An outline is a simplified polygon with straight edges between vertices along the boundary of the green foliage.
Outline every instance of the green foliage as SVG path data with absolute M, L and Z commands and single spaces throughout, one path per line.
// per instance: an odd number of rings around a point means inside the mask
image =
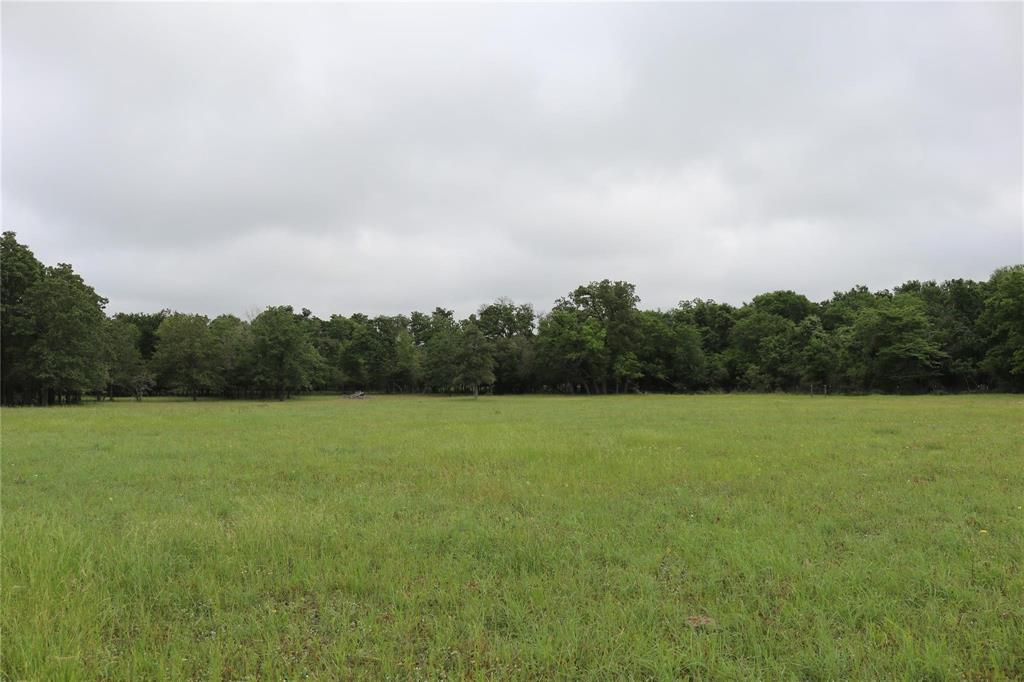
M 793 389 L 799 381 L 799 350 L 795 342 L 796 326 L 791 319 L 769 312 L 759 306 L 752 306 L 741 310 L 731 331 L 731 340 L 734 351 L 732 358 L 740 387 L 760 391 Z
M 151 359 L 155 351 L 157 342 L 156 331 L 164 319 L 171 314 L 171 310 L 163 310 L 156 313 L 118 313 L 114 315 L 114 319 L 133 324 L 138 329 L 139 333 L 138 347 L 143 360 L 147 362 Z
M 690 316 L 683 310 L 678 309 L 668 313 L 657 311 L 640 311 L 638 318 L 639 329 L 636 357 L 639 362 L 638 375 L 633 377 L 633 381 L 646 390 L 660 391 L 671 390 L 694 390 L 704 386 L 706 379 L 706 363 L 698 330 L 690 321 Z
M 476 322 L 483 334 L 489 339 L 523 337 L 532 337 L 534 332 L 534 321 L 536 316 L 531 304 L 522 304 L 518 305 L 509 299 L 500 299 L 494 303 L 481 307 Z
M 15 232 L 4 232 L 0 241 L 0 380 L 4 404 L 29 401 L 39 388 L 39 383 L 33 372 L 29 351 L 35 339 L 36 327 L 35 313 L 25 295 L 43 278 L 45 269 L 28 247 L 17 242 Z
M 54 267 L 45 268 L 42 277 L 25 292 L 25 306 L 32 311 L 34 323 L 31 345 L 28 350 L 27 364 L 34 381 L 47 395 L 43 402 L 76 400 L 85 392 L 107 384 L 107 367 L 105 355 L 105 316 L 103 310 L 107 300 L 100 296 L 75 273 L 70 265 L 61 263 Z
M 921 390 L 938 374 L 940 364 L 947 356 L 936 343 L 934 328 L 925 313 L 924 306 L 918 297 L 907 294 L 899 294 L 875 306 L 863 309 L 855 320 L 850 338 L 859 352 L 851 356 L 860 361 L 863 385 L 869 389 L 876 388 L 891 391 Z
M 233 315 L 220 315 L 209 323 L 209 330 L 212 342 L 216 371 L 220 379 L 217 386 L 229 397 L 237 397 L 247 395 L 254 387 L 255 358 L 254 339 L 250 325 Z
M 788 290 L 761 294 L 753 298 L 751 306 L 756 310 L 787 319 L 796 325 L 817 311 L 817 306 L 804 296 Z
M 427 339 L 424 347 L 425 357 L 425 370 L 427 381 L 436 391 L 450 391 L 456 382 L 459 369 L 456 357 L 459 349 L 458 328 L 452 311 L 438 308 L 431 315 L 429 325 L 425 331 Z
M 474 397 L 479 395 L 479 386 L 492 383 L 495 379 L 493 371 L 494 362 L 492 345 L 482 332 L 477 324 L 476 317 L 471 315 L 461 326 L 457 335 L 455 361 L 456 373 L 454 383 L 470 387 Z
M 478 314 L 477 324 L 484 335 L 491 343 L 494 360 L 494 391 L 501 393 L 520 393 L 530 391 L 535 384 L 535 365 L 533 349 L 535 337 L 534 331 L 536 315 L 531 304 L 516 304 L 508 299 L 500 299 L 494 303 L 481 307 Z
M 989 280 L 909 281 L 888 292 L 857 286 L 817 304 L 788 289 L 768 292 L 739 307 L 704 299 L 683 301 L 671 311 L 641 310 L 633 283 L 605 279 L 580 286 L 556 301 L 550 313 L 538 316 L 532 305 L 499 298 L 461 322 L 452 310 L 438 307 L 430 314 L 316 317 L 309 309 L 269 308 L 250 324 L 228 314 L 214 319 L 168 312 L 115 314 L 111 323 L 102 312 L 106 302 L 66 265 L 47 268 L 8 231 L 0 244 L 0 342 L 3 404 L 77 402 L 83 393 L 138 396 L 153 391 L 242 398 L 272 395 L 283 398 L 305 391 L 478 392 L 483 386 L 493 393 L 565 392 L 594 394 L 645 391 L 733 391 L 886 392 L 1024 390 L 1024 265 L 1001 268 Z
M 324 346 L 320 352 L 331 370 L 338 387 L 349 387 L 366 388 L 366 377 L 367 373 L 363 341 L 367 332 L 361 316 L 349 318 L 339 315 L 332 315 L 324 325 Z
M 585 329 L 601 329 L 602 351 L 590 357 L 588 361 L 591 378 L 595 392 L 607 393 L 610 385 L 614 385 L 617 393 L 623 386 L 622 380 L 634 375 L 638 364 L 633 351 L 638 340 L 638 298 L 633 284 L 621 281 L 613 282 L 607 279 L 579 287 L 566 297 L 557 302 L 556 307 L 577 311 Z
M 832 298 L 822 304 L 822 312 L 821 317 L 825 330 L 832 331 L 842 327 L 847 327 L 853 324 L 857 316 L 863 309 L 873 307 L 883 299 L 888 297 L 888 292 L 880 292 L 874 295 L 866 286 L 858 285 L 845 292 L 835 292 Z
M 989 281 L 989 295 L 985 300 L 981 323 L 986 334 L 989 347 L 982 364 L 984 368 L 1001 387 L 1024 390 L 1024 264 L 997 270 Z
M 827 333 L 819 317 L 813 315 L 802 320 L 795 330 L 796 344 L 799 349 L 798 368 L 801 386 L 813 390 L 826 390 L 828 386 L 835 387 L 838 382 L 840 359 L 840 348 L 836 335 Z
M 412 334 L 406 327 L 399 327 L 397 331 L 394 344 L 395 350 L 395 362 L 392 376 L 394 385 L 400 387 L 414 389 L 422 384 L 424 372 L 422 354 L 416 343 Z
M 378 316 L 371 320 L 370 327 L 372 342 L 372 351 L 369 358 L 368 367 L 374 379 L 373 384 L 380 390 L 391 391 L 402 385 L 415 382 L 417 359 L 410 352 L 411 335 L 408 331 L 409 320 L 404 315 L 395 316 Z M 400 362 L 399 343 L 406 344 L 400 351 L 405 355 Z
M 310 338 L 308 329 L 300 316 L 295 315 L 291 306 L 278 306 L 267 308 L 254 319 L 251 326 L 253 342 L 254 384 L 258 387 L 271 393 L 280 400 L 294 393 L 308 388 L 322 361 Z
M 152 388 L 155 382 L 144 362 L 139 347 L 140 333 L 137 327 L 123 318 L 116 317 L 106 321 L 106 344 L 108 368 L 109 394 L 112 399 L 117 395 L 130 395 L 139 399 Z
M 582 389 L 588 392 L 599 392 L 599 384 L 608 355 L 606 340 L 607 333 L 598 320 L 587 316 L 581 310 L 561 305 L 540 319 L 537 343 L 538 362 L 541 368 L 541 375 L 548 385 L 567 388 L 571 392 Z
M 210 331 L 208 318 L 202 315 L 174 313 L 167 316 L 161 323 L 156 332 L 157 343 L 151 364 L 161 384 L 190 396 L 195 400 L 201 394 L 216 390 L 220 387 L 221 377 L 218 371 L 219 361 L 217 343 Z
M 707 352 L 717 354 L 721 353 L 728 349 L 731 331 L 735 322 L 736 310 L 733 306 L 723 303 L 717 303 L 710 300 L 694 299 L 689 301 L 682 301 L 677 308 L 677 315 L 684 319 L 697 328 L 700 334 L 702 348 Z

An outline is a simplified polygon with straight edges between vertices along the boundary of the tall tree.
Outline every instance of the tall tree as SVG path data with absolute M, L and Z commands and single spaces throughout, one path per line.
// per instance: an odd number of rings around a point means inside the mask
M 712 300 L 694 299 L 681 301 L 676 309 L 675 316 L 695 327 L 700 337 L 700 346 L 704 355 L 704 373 L 706 386 L 729 390 L 735 386 L 735 379 L 730 371 L 730 337 L 732 328 L 735 323 L 736 309 L 727 303 L 718 303 Z
M 981 319 L 981 323 L 989 348 L 984 357 L 983 366 L 999 387 L 1024 390 L 1024 264 L 998 269 L 989 280 L 989 289 Z
M 395 342 L 395 364 L 393 374 L 395 385 L 402 391 L 410 390 L 415 391 L 421 386 L 423 379 L 423 350 L 416 345 L 413 335 L 407 328 L 402 328 L 398 332 Z
M 852 325 L 860 312 L 864 309 L 876 306 L 881 301 L 889 298 L 888 292 L 872 293 L 865 285 L 857 285 L 844 292 L 836 291 L 829 300 L 821 304 L 821 312 L 820 316 L 824 328 L 831 331 L 846 326 Z
M 478 327 L 476 317 L 472 315 L 462 324 L 457 337 L 455 362 L 456 370 L 455 382 L 471 388 L 474 397 L 478 397 L 480 386 L 492 383 L 495 378 L 493 371 L 494 362 L 491 344 Z
M 282 400 L 288 397 L 294 392 L 307 389 L 322 360 L 309 337 L 309 329 L 294 312 L 291 306 L 278 306 L 267 308 L 254 319 L 251 326 L 253 341 L 254 377 L 256 385 Z
M 853 355 L 862 365 L 861 385 L 866 388 L 902 392 L 926 389 L 931 380 L 938 375 L 941 361 L 946 357 L 936 342 L 935 331 L 926 315 L 921 299 L 909 294 L 899 294 L 875 307 L 865 308 L 859 313 L 851 330 L 850 339 L 859 353 Z
M 556 308 L 569 308 L 577 310 L 586 320 L 590 320 L 603 330 L 605 355 L 595 368 L 595 389 L 607 394 L 609 384 L 614 385 L 617 393 L 621 388 L 623 376 L 636 374 L 635 350 L 637 343 L 637 305 L 639 298 L 635 293 L 635 286 L 629 282 L 619 281 L 613 282 L 607 279 L 581 286 L 556 303 Z
M 220 386 L 220 377 L 218 373 L 218 355 L 215 341 L 210 331 L 207 316 L 193 314 L 173 313 L 162 321 L 156 332 L 157 342 L 151 365 L 162 385 L 184 392 L 195 400 L 202 393 L 217 390 Z
M 254 340 L 249 324 L 234 315 L 220 315 L 209 323 L 209 331 L 213 348 L 214 371 L 218 378 L 215 384 L 227 397 L 237 398 L 249 394 L 253 387 Z
M 0 383 L 2 387 L 2 399 L 4 404 L 32 401 L 38 398 L 35 378 L 32 373 L 29 353 L 36 337 L 36 314 L 25 298 L 29 290 L 43 278 L 45 268 L 28 247 L 18 242 L 14 232 L 4 232 L 0 241 Z
M 365 353 L 363 347 L 364 341 L 369 332 L 366 327 L 367 319 L 362 315 L 354 315 L 350 318 L 342 315 L 332 315 L 324 324 L 324 334 L 327 340 L 323 346 L 323 359 L 330 369 L 334 381 L 339 388 L 369 388 L 366 384 L 367 370 Z
M 533 347 L 535 314 L 532 306 L 528 304 L 516 304 L 509 299 L 502 298 L 479 309 L 477 324 L 483 334 L 492 344 L 495 362 L 494 371 L 495 376 L 494 387 L 495 392 L 523 392 L 531 389 L 534 377 Z
M 156 332 L 163 320 L 172 313 L 167 308 L 156 313 L 118 313 L 114 315 L 115 319 L 133 324 L 139 330 L 138 348 L 144 361 L 149 362 L 155 352 L 157 339 Z
M 45 268 L 42 278 L 35 282 L 25 294 L 26 307 L 34 313 L 33 341 L 28 354 L 28 368 L 41 391 L 41 402 L 47 404 L 55 400 L 66 402 L 78 400 L 83 392 L 107 386 L 107 367 L 105 355 L 105 317 L 103 309 L 107 301 L 88 286 L 69 264 L 60 263 L 56 266 Z
M 541 317 L 537 338 L 537 355 L 540 374 L 549 386 L 565 386 L 572 393 L 580 386 L 588 393 L 600 392 L 608 355 L 605 341 L 607 332 L 597 319 L 590 317 L 570 306 L 558 306 L 548 314 Z
M 698 331 L 690 322 L 687 315 L 678 310 L 668 312 L 654 311 L 642 311 L 639 316 L 639 337 L 637 357 L 640 363 L 640 373 L 639 382 L 645 390 L 663 391 L 682 390 L 692 390 L 703 386 L 705 381 L 705 359 Z
M 822 391 L 835 390 L 838 379 L 839 359 L 839 343 L 835 334 L 826 330 L 818 316 L 813 315 L 802 320 L 795 330 L 799 357 L 799 376 L 802 386 L 806 389 Z
M 817 312 L 817 306 L 804 296 L 789 290 L 779 290 L 758 295 L 753 298 L 751 305 L 754 309 L 785 318 L 797 325 L 807 317 Z
M 788 390 L 795 387 L 798 381 L 799 369 L 797 364 L 798 350 L 794 345 L 795 324 L 787 317 L 767 312 L 757 305 L 751 305 L 740 310 L 731 332 L 733 350 L 734 372 L 740 387 L 760 391 Z
M 106 344 L 109 384 L 108 393 L 112 401 L 117 394 L 134 396 L 138 400 L 152 387 L 154 381 L 145 364 L 138 346 L 140 333 L 137 327 L 123 318 L 116 317 L 106 321 Z
M 456 381 L 459 369 L 456 359 L 459 348 L 459 330 L 452 311 L 437 307 L 431 316 L 428 337 L 425 346 L 424 369 L 427 382 L 434 391 L 450 391 Z

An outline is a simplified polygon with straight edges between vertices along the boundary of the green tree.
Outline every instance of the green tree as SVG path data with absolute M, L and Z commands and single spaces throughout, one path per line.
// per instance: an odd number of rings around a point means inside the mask
M 523 392 L 531 389 L 533 385 L 534 364 L 533 359 L 534 322 L 536 317 L 532 306 L 528 304 L 516 304 L 508 299 L 499 299 L 493 303 L 480 307 L 477 324 L 484 335 L 492 344 L 495 362 L 494 371 L 495 376 L 494 387 L 495 392 Z
M 402 328 L 398 332 L 395 342 L 395 356 L 394 379 L 397 386 L 403 390 L 417 390 L 423 380 L 423 350 L 416 345 L 413 335 L 407 328 Z
M 253 388 L 254 341 L 250 325 L 234 315 L 221 315 L 209 322 L 209 329 L 213 350 L 214 371 L 218 379 L 213 383 L 228 397 L 240 397 L 248 394 Z
M 540 318 L 536 345 L 538 362 L 543 380 L 551 387 L 565 387 L 572 393 L 580 386 L 588 393 L 600 392 L 608 355 L 605 341 L 607 332 L 598 320 L 571 306 L 560 306 Z
M 640 327 L 637 357 L 639 362 L 640 384 L 647 390 L 672 390 L 676 388 L 674 367 L 675 341 L 671 325 L 672 319 L 670 315 L 659 311 L 641 311 L 638 317 L 638 322 Z
M 794 342 L 796 325 L 789 319 L 776 314 L 767 312 L 756 306 L 748 306 L 740 310 L 731 331 L 733 350 L 731 357 L 739 386 L 750 390 L 769 391 L 794 388 L 798 382 L 799 371 L 798 362 L 799 350 Z
M 219 389 L 221 379 L 218 373 L 218 355 L 215 340 L 210 332 L 208 318 L 202 315 L 194 314 L 172 313 L 162 321 L 156 332 L 156 347 L 151 363 L 153 370 L 162 384 L 172 389 L 179 390 L 196 400 L 199 394 Z
M 107 386 L 107 373 L 105 327 L 106 318 L 103 309 L 107 301 L 88 286 L 69 264 L 60 263 L 56 266 L 45 268 L 42 278 L 35 282 L 25 294 L 25 307 L 33 312 L 34 330 L 31 335 L 33 339 L 27 358 L 28 371 L 41 391 L 41 403 L 46 404 L 56 401 L 70 402 L 78 400 L 83 392 Z
M 139 337 L 137 345 L 142 358 L 146 362 L 150 361 L 155 351 L 157 342 L 156 331 L 164 319 L 172 312 L 166 309 L 156 313 L 118 313 L 114 315 L 114 319 L 133 324 L 139 330 Z
M 946 357 L 936 342 L 934 330 L 919 298 L 909 294 L 899 294 L 873 307 L 865 308 L 859 313 L 851 330 L 849 341 L 854 344 L 855 352 L 850 357 L 859 362 L 864 388 L 902 392 L 926 388 L 931 380 L 938 375 L 941 363 Z
M 622 281 L 613 282 L 607 279 L 581 286 L 556 303 L 556 308 L 570 308 L 576 310 L 587 320 L 601 328 L 603 335 L 604 354 L 602 358 L 591 358 L 596 363 L 593 367 L 595 390 L 607 394 L 609 384 L 613 384 L 617 393 L 622 387 L 622 378 L 635 373 L 635 352 L 638 340 L 637 329 L 637 304 L 639 300 L 633 284 Z
M 982 380 L 982 365 L 987 349 L 980 320 L 984 310 L 988 288 L 986 283 L 962 279 L 944 281 L 941 287 L 944 304 L 940 312 L 933 321 L 941 348 L 949 355 L 947 387 L 957 390 L 977 388 Z
M 399 389 L 406 381 L 399 367 L 399 353 L 398 344 L 402 334 L 408 330 L 408 319 L 400 315 L 395 316 L 378 316 L 370 320 L 368 327 L 367 364 L 373 385 L 388 392 Z
M 730 390 L 735 386 L 736 380 L 729 368 L 734 365 L 730 343 L 731 330 L 735 322 L 737 311 L 733 306 L 711 300 L 694 299 L 681 301 L 674 314 L 677 318 L 691 325 L 697 330 L 700 340 L 700 347 L 703 353 L 703 385 L 710 388 Z
M 332 315 L 324 324 L 324 335 L 326 339 L 323 358 L 330 371 L 334 381 L 339 388 L 367 388 L 366 383 L 367 370 L 366 361 L 360 346 L 366 334 L 366 317 L 361 315 L 354 315 L 350 318 L 340 315 Z
M 887 292 L 872 293 L 865 285 L 858 285 L 845 292 L 835 291 L 831 299 L 822 304 L 820 317 L 824 328 L 829 331 L 852 325 L 861 311 L 866 308 L 874 307 L 882 301 L 891 298 Z
M 30 351 L 36 339 L 36 314 L 26 299 L 28 291 L 43 278 L 45 269 L 28 247 L 18 242 L 14 232 L 4 232 L 0 241 L 0 384 L 2 388 L 2 400 L 4 404 L 33 401 L 38 398 L 38 382 L 31 370 Z
M 839 345 L 835 334 L 826 330 L 818 316 L 812 315 L 802 320 L 795 330 L 799 352 L 799 377 L 803 386 L 812 390 L 835 390 L 838 380 L 839 358 Z
M 789 290 L 782 290 L 756 295 L 750 305 L 756 310 L 779 316 L 797 324 L 816 312 L 817 306 L 804 296 Z
M 705 379 L 705 357 L 701 346 L 700 335 L 686 313 L 677 309 L 667 313 L 659 311 L 641 311 L 638 317 L 639 328 L 637 357 L 640 363 L 640 384 L 647 390 L 691 390 L 703 386 Z
M 118 393 L 130 395 L 140 399 L 155 382 L 147 369 L 138 346 L 140 333 L 137 327 L 123 318 L 116 317 L 106 321 L 106 344 L 109 382 L 108 393 L 112 401 Z
M 316 373 L 321 359 L 309 337 L 308 328 L 294 312 L 291 306 L 269 307 L 254 319 L 251 326 L 253 341 L 254 377 L 256 386 L 283 400 L 296 391 L 307 389 Z
M 1024 390 L 1024 264 L 998 269 L 989 279 L 989 293 L 985 301 L 980 324 L 989 346 L 982 363 L 983 369 L 991 376 L 997 386 L 1017 390 Z
M 476 317 L 472 315 L 462 324 L 457 337 L 455 362 L 456 374 L 454 379 L 455 383 L 470 387 L 475 398 L 479 396 L 479 386 L 492 383 L 495 379 L 493 371 L 494 362 L 491 344 L 478 327 Z
M 433 390 L 449 391 L 456 382 L 459 371 L 457 356 L 459 349 L 458 327 L 454 319 L 453 311 L 438 308 L 432 313 L 425 348 L 424 370 L 427 382 Z

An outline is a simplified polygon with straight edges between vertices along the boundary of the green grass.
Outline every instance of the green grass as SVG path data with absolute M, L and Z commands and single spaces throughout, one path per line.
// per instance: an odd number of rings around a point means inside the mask
M 926 397 L 638 396 L 631 397 L 387 398 L 358 401 L 321 397 L 280 403 L 131 401 L 45 409 L 4 409 L 2 416 L 2 674 L 5 679 L 563 678 L 578 679 L 1022 679 L 1024 672 L 1024 400 L 1018 396 Z

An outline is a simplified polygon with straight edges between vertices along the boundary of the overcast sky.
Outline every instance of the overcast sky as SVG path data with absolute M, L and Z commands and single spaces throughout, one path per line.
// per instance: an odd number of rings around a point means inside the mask
M 913 278 L 987 277 L 995 267 L 1024 261 L 1022 210 L 1022 4 L 451 5 L 24 4 L 2 3 L 2 221 L 46 263 L 69 262 L 110 301 L 109 311 L 172 309 L 245 315 L 272 303 L 305 306 L 317 313 L 397 313 L 443 305 L 464 314 L 501 295 L 545 309 L 579 283 L 605 278 L 634 281 L 644 307 L 670 307 L 681 299 L 700 297 L 739 303 L 769 289 L 795 289 L 818 301 L 860 282 L 879 289 Z

